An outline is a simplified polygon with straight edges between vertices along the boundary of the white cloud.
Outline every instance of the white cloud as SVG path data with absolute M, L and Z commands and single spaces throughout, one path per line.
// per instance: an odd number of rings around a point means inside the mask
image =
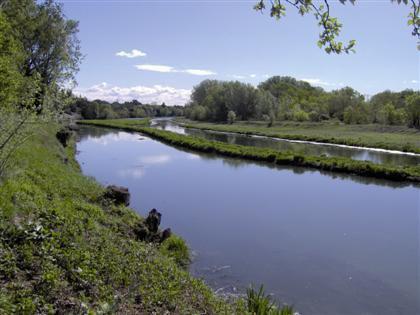
M 147 54 L 141 51 L 136 49 L 132 49 L 131 52 L 129 52 L 121 51 L 116 53 L 116 56 L 131 58 L 142 57 L 146 56 Z
M 177 72 L 173 67 L 164 65 L 155 65 L 147 64 L 144 64 L 140 65 L 135 65 L 135 66 L 138 70 L 149 71 L 166 73 L 173 72 Z
M 337 84 L 327 82 L 322 80 L 318 78 L 303 78 L 299 80 L 305 81 L 311 84 L 316 85 L 330 86 L 334 86 Z
M 218 74 L 210 70 L 196 69 L 187 69 L 183 70 L 175 69 L 175 68 L 171 66 L 162 65 L 140 64 L 142 65 L 135 65 L 135 66 L 138 70 L 149 71 L 165 73 L 187 73 L 193 75 L 202 76 L 215 75 Z
M 191 69 L 185 69 L 187 70 L 183 70 L 179 71 L 182 72 L 194 75 L 203 76 L 212 75 L 216 75 L 216 73 L 210 70 Z
M 411 80 L 411 83 L 413 84 L 417 84 L 420 82 L 417 80 Z
M 234 79 L 243 80 L 252 78 L 250 79 L 253 79 L 259 77 L 259 75 L 255 74 L 251 74 L 243 75 L 234 74 L 230 76 L 234 78 Z M 265 76 L 260 76 L 262 77 L 263 77 Z
M 140 163 L 149 164 L 164 164 L 170 161 L 171 159 L 170 155 L 162 154 L 160 155 L 154 155 L 146 156 L 142 157 L 139 159 Z
M 145 173 L 144 169 L 140 168 L 133 168 L 131 169 L 123 169 L 118 171 L 117 173 L 120 177 L 125 178 L 130 178 L 137 179 L 142 178 L 145 174 Z
M 84 96 L 90 100 L 99 99 L 111 102 L 117 101 L 118 102 L 122 102 L 134 100 L 137 100 L 143 103 L 150 103 L 155 102 L 159 104 L 164 102 L 168 105 L 182 105 L 189 101 L 191 90 L 185 89 L 179 89 L 167 86 L 155 85 L 149 87 L 147 86 L 138 86 L 126 87 L 112 86 L 104 82 L 85 89 L 81 88 L 76 89 L 74 93 Z

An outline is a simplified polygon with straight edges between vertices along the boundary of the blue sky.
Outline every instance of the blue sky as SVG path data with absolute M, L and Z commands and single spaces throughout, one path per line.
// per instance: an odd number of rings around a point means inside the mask
M 348 55 L 328 55 L 316 45 L 319 29 L 313 16 L 300 17 L 292 8 L 283 20 L 277 21 L 269 17 L 268 12 L 261 14 L 251 9 L 255 1 L 231 1 L 227 0 L 189 1 L 109 1 L 69 0 L 63 2 L 66 16 L 80 21 L 80 37 L 84 59 L 77 77 L 78 84 L 77 92 L 91 98 L 126 101 L 135 98 L 143 102 L 164 101 L 168 104 L 181 104 L 187 101 L 192 87 L 204 79 L 235 80 L 257 84 L 272 75 L 286 75 L 306 80 L 328 90 L 351 86 L 364 94 L 372 94 L 387 89 L 398 91 L 407 88 L 419 89 L 419 52 L 416 48 L 416 41 L 407 25 L 408 6 L 394 4 L 387 0 L 361 1 L 355 6 L 332 3 L 332 15 L 339 17 L 343 24 L 342 39 L 357 39 L 356 53 Z

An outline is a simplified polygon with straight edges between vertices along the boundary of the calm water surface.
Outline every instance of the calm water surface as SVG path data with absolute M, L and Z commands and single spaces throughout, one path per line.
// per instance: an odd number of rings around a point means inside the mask
M 193 274 L 204 278 L 206 282 L 220 293 L 241 293 L 251 283 L 257 284 L 264 283 L 267 289 L 278 301 L 293 304 L 301 314 L 327 315 L 396 314 L 419 314 L 419 218 L 420 188 L 405 184 L 333 174 L 299 168 L 277 167 L 179 150 L 138 134 L 84 126 L 80 132 L 77 158 L 85 174 L 93 176 L 103 184 L 115 184 L 129 187 L 132 197 L 131 206 L 144 216 L 153 206 L 163 213 L 162 227 L 170 227 L 187 241 L 195 256 L 191 269 Z
M 184 134 L 196 136 L 212 140 L 235 144 L 260 147 L 269 148 L 277 150 L 299 152 L 306 155 L 314 155 L 339 156 L 351 158 L 357 160 L 365 160 L 377 163 L 387 164 L 400 166 L 401 165 L 420 165 L 420 155 L 400 154 L 371 150 L 360 148 L 352 148 L 336 146 L 325 144 L 319 144 L 292 142 L 284 140 L 266 137 L 253 137 L 239 134 L 218 132 L 197 129 L 185 128 L 177 124 L 171 118 L 162 118 L 152 120 L 152 125 L 157 128 Z

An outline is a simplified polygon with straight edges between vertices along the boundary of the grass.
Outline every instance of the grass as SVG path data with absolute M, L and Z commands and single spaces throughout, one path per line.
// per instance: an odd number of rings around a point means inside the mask
M 0 314 L 173 314 L 247 314 L 245 301 L 240 300 L 235 304 L 230 304 L 219 298 L 200 280 L 195 279 L 184 269 L 188 256 L 188 250 L 184 241 L 174 235 L 160 246 L 141 242 L 136 239 L 135 228 L 143 219 L 130 209 L 123 206 L 117 206 L 103 198 L 104 188 L 92 179 L 82 175 L 74 158 L 75 150 L 74 143 L 64 149 L 54 136 L 58 126 L 40 125 L 33 138 L 18 150 L 14 160 L 16 165 L 8 171 L 8 176 L 0 185 Z M 131 126 L 138 126 L 139 120 L 135 123 L 125 122 Z
M 131 126 L 127 124 L 126 120 L 94 120 L 92 121 L 81 121 L 78 123 L 83 124 L 115 128 L 141 132 L 161 141 L 170 144 L 202 152 L 211 153 L 215 153 L 226 156 L 277 164 L 278 165 L 288 165 L 308 167 L 329 171 L 344 173 L 354 174 L 362 176 L 379 178 L 397 181 L 420 182 L 420 166 L 404 166 L 398 167 L 387 165 L 376 164 L 366 161 L 358 161 L 343 157 L 307 156 L 291 152 L 280 152 L 272 149 L 244 146 L 212 141 L 201 138 L 173 133 L 168 131 L 160 130 L 144 126 Z
M 242 134 L 266 136 L 291 140 L 298 140 L 347 145 L 361 147 L 368 147 L 416 153 L 420 153 L 420 130 L 409 128 L 402 126 L 388 126 L 375 124 L 365 125 L 348 125 L 337 122 L 310 123 L 288 122 L 276 123 L 272 127 L 268 127 L 266 122 L 252 121 L 254 122 L 238 122 L 230 125 L 226 124 L 206 123 L 187 120 L 177 120 L 183 123 L 186 127 L 207 130 L 238 133 Z
M 271 297 L 265 293 L 263 285 L 261 285 L 259 289 L 255 290 L 252 286 L 247 289 L 247 308 L 252 314 L 261 315 L 294 315 L 293 307 L 286 305 L 280 308 L 273 302 L 271 301 Z

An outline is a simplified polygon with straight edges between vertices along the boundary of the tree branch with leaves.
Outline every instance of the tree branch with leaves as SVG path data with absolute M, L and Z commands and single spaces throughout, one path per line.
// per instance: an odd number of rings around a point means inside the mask
M 321 30 L 319 35 L 318 46 L 323 49 L 328 53 L 333 53 L 337 54 L 355 52 L 354 48 L 356 44 L 355 39 L 345 43 L 337 39 L 339 38 L 343 26 L 336 17 L 331 16 L 329 0 L 316 1 L 312 0 L 260 0 L 254 7 L 255 10 L 262 12 L 266 10 L 268 5 L 270 12 L 270 16 L 278 20 L 286 16 L 287 8 L 292 8 L 297 10 L 299 14 L 303 16 L 309 14 L 313 14 L 316 19 Z M 408 25 L 413 26 L 412 35 L 416 37 L 420 44 L 420 20 L 419 16 L 420 6 L 420 0 L 391 0 L 391 2 L 395 2 L 399 4 L 411 5 L 411 11 L 408 17 Z M 348 3 L 355 4 L 357 0 L 338 0 L 343 5 Z M 420 50 L 420 45 L 417 46 Z

